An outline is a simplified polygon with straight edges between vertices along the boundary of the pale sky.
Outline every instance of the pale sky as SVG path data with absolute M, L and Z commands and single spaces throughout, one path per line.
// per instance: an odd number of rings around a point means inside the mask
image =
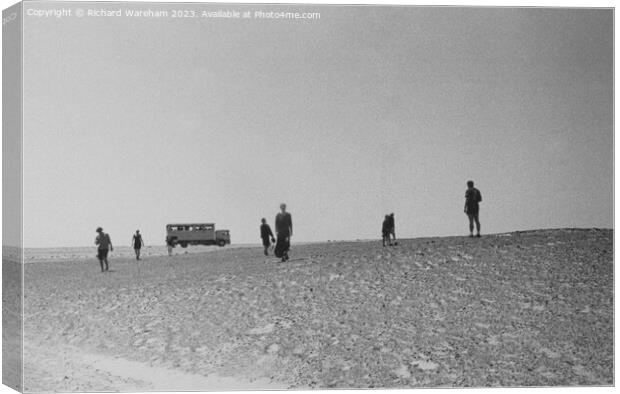
M 286 202 L 293 217 L 295 242 L 379 238 L 383 216 L 394 211 L 398 238 L 469 234 L 463 208 L 466 180 L 473 179 L 483 195 L 480 215 L 483 234 L 530 229 L 564 227 L 613 227 L 613 11 L 609 9 L 555 9 L 287 6 L 185 4 L 186 9 L 215 11 L 219 9 L 321 12 L 320 20 L 234 20 L 109 17 L 25 18 L 24 63 L 24 246 L 39 247 L 92 245 L 96 226 L 102 226 L 116 244 L 129 244 L 133 231 L 140 229 L 147 244 L 163 244 L 167 222 L 216 222 L 216 227 L 230 229 L 233 243 L 258 243 L 260 218 L 266 217 L 271 226 L 280 202 Z M 96 6 L 84 3 L 81 8 L 173 10 L 175 5 L 159 4 L 128 5 L 121 3 Z M 25 8 L 52 9 L 48 3 L 27 3 Z

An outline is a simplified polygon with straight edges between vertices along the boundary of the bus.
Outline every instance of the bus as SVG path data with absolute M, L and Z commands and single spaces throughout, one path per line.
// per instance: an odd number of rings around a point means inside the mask
M 215 230 L 215 223 L 182 223 L 180 224 L 166 224 L 167 240 L 168 238 L 173 246 L 179 245 L 185 249 L 188 245 L 216 245 L 223 247 L 228 244 L 230 244 L 230 235 L 229 230 Z

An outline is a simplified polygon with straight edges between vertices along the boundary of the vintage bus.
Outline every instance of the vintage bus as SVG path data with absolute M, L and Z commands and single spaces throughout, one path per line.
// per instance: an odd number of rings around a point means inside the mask
M 230 235 L 229 230 L 215 230 L 215 223 L 183 223 L 181 224 L 170 224 L 166 225 L 167 237 L 173 246 L 179 245 L 185 249 L 188 245 L 217 245 L 222 247 L 230 243 Z

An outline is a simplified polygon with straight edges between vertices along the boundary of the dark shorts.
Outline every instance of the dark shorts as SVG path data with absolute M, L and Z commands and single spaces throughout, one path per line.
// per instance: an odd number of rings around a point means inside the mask
M 263 246 L 267 247 L 271 245 L 270 240 L 269 238 L 262 238 L 262 240 Z
M 473 205 L 468 205 L 467 208 L 467 214 L 470 215 L 478 215 L 479 211 L 479 205 L 477 204 Z
M 100 259 L 104 259 L 107 258 L 108 254 L 108 249 L 98 249 L 97 257 Z

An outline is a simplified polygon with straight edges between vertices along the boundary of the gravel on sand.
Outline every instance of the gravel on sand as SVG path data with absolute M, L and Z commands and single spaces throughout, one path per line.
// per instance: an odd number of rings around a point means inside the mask
M 138 262 L 128 257 L 110 259 L 111 272 L 101 273 L 96 258 L 26 264 L 24 296 L 24 357 L 25 391 L 120 391 L 204 389 L 473 387 L 613 385 L 613 230 L 560 230 L 529 231 L 485 236 L 479 239 L 464 237 L 402 239 L 398 246 L 382 248 L 380 241 L 293 245 L 289 263 L 262 255 L 262 248 L 229 248 L 201 254 L 148 257 Z

